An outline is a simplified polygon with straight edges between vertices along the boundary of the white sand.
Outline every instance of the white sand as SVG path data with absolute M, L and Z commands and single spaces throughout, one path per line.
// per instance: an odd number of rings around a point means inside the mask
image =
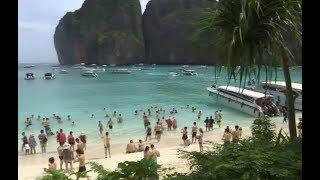
M 189 170 L 186 160 L 182 159 L 177 155 L 177 150 L 180 148 L 189 151 L 199 151 L 198 143 L 195 143 L 185 148 L 182 145 L 181 135 L 176 137 L 171 137 L 163 136 L 160 143 L 156 143 L 156 140 L 153 138 L 151 142 L 155 144 L 156 149 L 160 152 L 160 156 L 158 159 L 158 164 L 162 165 L 167 168 L 174 167 L 175 171 L 182 172 L 188 172 Z M 128 161 L 132 161 L 141 160 L 143 157 L 143 152 L 128 154 L 124 153 L 126 144 L 119 145 L 113 146 L 111 140 L 111 150 L 112 158 L 104 158 L 104 150 L 103 146 L 93 148 L 88 147 L 87 151 L 85 152 L 86 156 L 87 162 L 93 161 L 101 164 L 107 169 L 114 170 L 117 166 L 119 162 Z M 59 161 L 57 153 L 46 153 L 48 154 L 22 155 L 18 155 L 18 178 L 22 180 L 36 179 L 38 177 L 43 173 L 43 168 L 47 167 L 49 157 L 53 156 L 57 163 L 58 168 L 59 166 Z M 221 143 L 221 138 L 225 127 L 221 127 L 209 132 L 205 132 L 203 140 L 206 141 L 212 141 L 217 143 Z M 277 129 L 283 128 L 288 133 L 288 125 L 280 123 L 280 121 L 276 120 Z M 243 127 L 243 138 L 251 135 L 251 131 L 249 127 Z M 94 173 L 89 173 L 93 180 L 96 175 Z M 78 169 L 78 164 L 74 164 L 74 168 L 76 172 Z M 146 145 L 151 145 L 148 141 Z M 89 165 L 87 165 L 87 170 L 89 169 Z

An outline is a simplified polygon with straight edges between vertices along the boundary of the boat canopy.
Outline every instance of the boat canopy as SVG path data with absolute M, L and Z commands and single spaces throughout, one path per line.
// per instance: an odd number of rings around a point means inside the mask
M 239 94 L 243 94 L 243 95 L 251 97 L 255 99 L 266 97 L 274 97 L 271 95 L 266 95 L 263 93 L 258 92 L 246 89 L 230 86 L 220 86 L 219 85 L 218 90 L 227 91 L 228 91 Z M 211 89 L 213 90 L 212 87 Z M 209 88 L 208 90 L 210 91 Z
M 26 76 L 33 76 L 35 74 L 31 73 L 26 73 Z
M 45 76 L 52 76 L 52 73 L 45 73 Z
M 286 83 L 283 81 L 272 81 L 268 82 L 264 82 L 260 83 L 264 85 L 265 84 L 267 84 L 269 86 L 279 87 L 284 88 L 286 87 Z M 293 89 L 302 91 L 302 84 L 296 83 L 291 83 Z

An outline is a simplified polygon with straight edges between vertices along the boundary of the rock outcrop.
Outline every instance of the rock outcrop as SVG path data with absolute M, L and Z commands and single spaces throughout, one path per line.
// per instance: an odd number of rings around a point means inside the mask
M 162 64 L 214 64 L 216 61 L 215 53 L 210 52 L 210 56 L 206 48 L 200 47 L 195 43 L 190 40 L 194 31 L 195 25 L 198 21 L 201 14 L 204 10 L 210 6 L 214 6 L 216 2 L 215 0 L 152 0 L 147 3 L 146 9 L 143 15 L 143 29 L 146 51 L 146 57 L 149 63 Z
M 144 43 L 142 32 L 141 15 L 141 9 L 139 0 L 85 0 L 85 1 L 80 9 L 73 12 L 68 12 L 60 21 L 55 31 L 54 38 L 54 43 L 60 64 L 67 65 L 80 63 L 111 64 L 129 64 L 142 62 L 145 58 Z

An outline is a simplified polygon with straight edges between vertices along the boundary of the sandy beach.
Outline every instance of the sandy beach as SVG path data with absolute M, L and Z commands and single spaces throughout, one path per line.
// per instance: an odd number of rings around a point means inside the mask
M 158 159 L 158 164 L 162 165 L 167 168 L 172 167 L 176 168 L 173 170 L 180 172 L 189 172 L 189 167 L 186 160 L 179 158 L 177 151 L 179 149 L 190 151 L 199 151 L 198 143 L 194 143 L 189 146 L 184 148 L 182 144 L 181 135 L 172 137 L 173 136 L 163 136 L 159 144 L 154 138 L 149 142 L 144 143 L 149 146 L 152 142 L 161 155 Z M 103 165 L 106 169 L 115 170 L 119 162 L 128 161 L 135 161 L 143 159 L 143 152 L 139 152 L 130 154 L 126 154 L 125 151 L 126 144 L 119 144 L 113 145 L 113 141 L 111 139 L 111 158 L 104 158 L 104 149 L 101 141 L 101 146 L 87 147 L 86 154 L 87 163 L 93 161 Z M 43 172 L 43 168 L 47 167 L 49 157 L 55 157 L 58 167 L 59 165 L 59 160 L 56 152 L 52 153 L 30 155 L 18 155 L 18 178 L 22 180 L 28 180 L 35 179 L 40 176 Z M 204 133 L 204 141 L 212 141 L 216 143 L 220 143 L 223 141 L 221 139 L 224 131 L 224 127 L 219 128 L 214 128 L 213 131 L 207 132 Z M 288 132 L 288 124 L 284 123 L 279 119 L 275 119 L 276 126 L 277 132 L 281 127 L 286 132 Z M 242 139 L 251 135 L 251 131 L 249 127 L 243 127 Z M 89 174 L 92 180 L 96 175 L 91 172 Z M 74 170 L 77 171 L 78 169 L 78 164 L 74 164 Z M 204 150 L 206 149 L 206 145 L 204 143 Z M 89 165 L 87 165 L 87 169 L 89 169 Z M 234 127 L 230 125 L 231 128 L 235 128 Z

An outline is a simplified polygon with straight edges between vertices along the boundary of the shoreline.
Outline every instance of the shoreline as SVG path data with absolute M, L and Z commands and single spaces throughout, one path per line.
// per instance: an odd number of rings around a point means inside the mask
M 180 158 L 177 154 L 177 150 L 181 149 L 189 151 L 199 151 L 198 143 L 194 143 L 184 149 L 181 138 L 181 134 L 180 135 L 171 137 L 166 136 L 162 137 L 160 142 L 158 144 L 154 136 L 150 143 L 148 141 L 144 144 L 149 146 L 152 142 L 160 153 L 160 157 L 158 159 L 158 164 L 165 166 L 166 168 L 173 167 L 175 168 L 174 171 L 181 172 L 189 172 L 189 167 L 186 160 Z M 95 162 L 99 163 L 103 165 L 105 169 L 115 170 L 119 162 L 128 161 L 135 161 L 143 159 L 143 152 L 139 152 L 127 154 L 125 152 L 126 144 L 113 144 L 113 140 L 111 138 L 111 158 L 104 158 L 104 149 L 101 140 L 101 147 L 98 143 L 95 147 L 89 146 L 85 152 L 86 158 L 86 162 Z M 43 173 L 43 168 L 47 167 L 47 161 L 49 157 L 53 156 L 56 160 L 58 167 L 59 165 L 59 160 L 56 152 L 52 152 L 43 154 L 39 153 L 34 155 L 18 155 L 18 169 L 19 179 L 34 179 L 38 177 Z M 204 136 L 203 141 L 211 141 L 215 143 L 221 143 L 221 140 L 225 126 L 220 127 L 222 128 L 214 128 L 213 131 L 205 132 L 204 130 Z M 271 119 L 276 125 L 276 132 L 278 133 L 281 127 L 286 132 L 288 132 L 288 123 L 282 123 L 282 119 L 276 118 Z M 245 138 L 251 136 L 251 131 L 250 127 L 242 127 L 243 131 L 242 138 Z M 78 167 L 78 163 L 74 165 L 74 170 L 77 171 Z M 95 177 L 94 173 L 90 172 L 89 174 L 91 177 Z M 206 145 L 204 142 L 204 150 L 206 150 Z M 233 130 L 233 126 L 229 125 Z

